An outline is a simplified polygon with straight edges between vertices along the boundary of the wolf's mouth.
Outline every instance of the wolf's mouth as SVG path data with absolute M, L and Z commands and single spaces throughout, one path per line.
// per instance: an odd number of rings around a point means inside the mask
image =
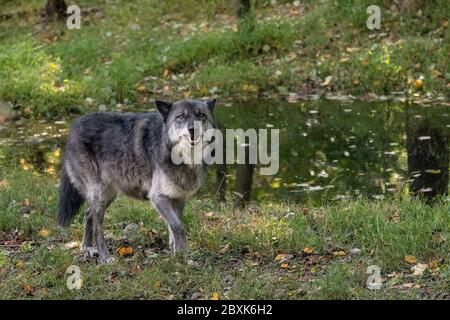
M 194 146 L 200 143 L 201 139 L 201 136 L 199 136 L 195 139 L 192 139 L 192 137 L 186 135 L 184 136 L 186 141 L 189 145 Z

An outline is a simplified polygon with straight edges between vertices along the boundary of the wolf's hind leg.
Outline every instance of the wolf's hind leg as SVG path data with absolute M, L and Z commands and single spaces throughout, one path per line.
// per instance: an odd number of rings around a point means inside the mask
M 185 251 L 187 247 L 187 243 L 186 236 L 182 222 L 175 209 L 173 205 L 172 200 L 165 196 L 161 194 L 154 194 L 150 196 L 151 202 L 167 223 L 169 228 L 170 246 L 173 253 L 177 253 Z
M 109 252 L 106 242 L 104 238 L 103 229 L 104 216 L 107 208 L 115 198 L 115 194 L 109 193 L 102 190 L 104 192 L 98 192 L 92 196 L 89 200 L 89 215 L 92 220 L 92 229 L 93 239 L 95 240 L 98 253 L 98 259 L 99 263 L 103 264 L 112 261 Z

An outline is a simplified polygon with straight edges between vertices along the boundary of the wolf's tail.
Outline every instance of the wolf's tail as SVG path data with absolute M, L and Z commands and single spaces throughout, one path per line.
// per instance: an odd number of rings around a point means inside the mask
M 61 172 L 59 192 L 59 200 L 57 214 L 57 218 L 58 224 L 64 227 L 68 227 L 70 223 L 84 202 L 84 198 L 82 196 L 70 181 L 70 179 L 63 165 Z

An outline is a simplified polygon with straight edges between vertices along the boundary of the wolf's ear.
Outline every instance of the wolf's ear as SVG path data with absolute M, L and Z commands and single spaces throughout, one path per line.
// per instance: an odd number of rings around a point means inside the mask
M 164 121 L 168 120 L 167 119 L 167 117 L 171 110 L 173 104 L 171 103 L 158 100 L 156 100 L 155 103 L 158 110 L 161 114 L 163 117 Z
M 214 110 L 215 105 L 216 103 L 216 99 L 215 98 L 208 100 L 206 103 L 211 112 L 215 111 Z

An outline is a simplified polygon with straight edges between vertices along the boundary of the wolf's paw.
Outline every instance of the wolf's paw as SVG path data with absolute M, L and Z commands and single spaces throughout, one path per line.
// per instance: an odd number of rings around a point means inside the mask
M 114 257 L 108 256 L 106 257 L 99 257 L 97 260 L 99 264 L 110 264 L 114 263 L 116 259 Z
M 88 258 L 94 258 L 99 256 L 99 252 L 98 252 L 97 248 L 93 247 L 83 247 L 82 250 L 83 257 Z

